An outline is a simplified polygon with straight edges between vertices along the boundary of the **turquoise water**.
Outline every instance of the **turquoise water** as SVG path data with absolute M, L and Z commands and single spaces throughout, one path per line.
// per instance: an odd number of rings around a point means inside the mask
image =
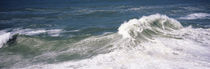
M 0 69 L 67 69 L 77 69 L 75 68 L 84 69 L 108 69 L 106 68 L 115 69 L 139 69 L 137 68 L 149 69 L 153 68 L 160 69 L 186 69 L 190 68 L 195 69 L 199 69 L 203 68 L 206 69 L 210 68 L 210 50 L 209 52 L 210 46 L 210 29 L 210 1 L 206 0 L 195 0 L 191 1 L 187 0 L 178 0 L 174 1 L 162 0 L 146 0 L 148 1 L 140 0 L 63 0 L 21 0 L 17 1 L 7 0 L 0 1 L 1 8 L 0 6 Z

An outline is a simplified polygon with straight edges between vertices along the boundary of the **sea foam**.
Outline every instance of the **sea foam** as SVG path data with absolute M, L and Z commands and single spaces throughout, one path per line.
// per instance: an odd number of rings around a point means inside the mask
M 14 33 L 18 34 L 27 35 L 36 35 L 45 33 L 51 36 L 59 36 L 59 34 L 64 30 L 60 29 L 48 29 L 50 30 L 42 29 L 16 29 L 15 28 Z
M 178 18 L 181 19 L 190 20 L 199 19 L 207 19 L 207 17 L 210 17 L 210 14 L 206 13 L 193 13 L 186 16 Z
M 127 22 L 125 22 L 119 27 L 118 32 L 120 34 L 125 38 L 132 38 L 143 37 L 147 37 L 149 35 L 162 34 L 162 33 L 177 29 L 179 29 L 183 27 L 178 21 L 172 18 L 170 18 L 165 15 L 155 14 L 156 15 L 144 16 L 139 19 L 132 19 Z
M 0 33 L 0 49 L 11 37 L 11 33 Z

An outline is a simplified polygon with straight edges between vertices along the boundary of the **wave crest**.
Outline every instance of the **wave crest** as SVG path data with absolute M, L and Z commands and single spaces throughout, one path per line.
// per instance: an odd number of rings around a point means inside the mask
M 183 27 L 180 22 L 179 22 L 176 20 L 172 18 L 170 18 L 165 15 L 157 14 L 153 14 L 155 15 L 145 16 L 144 16 L 139 19 L 132 19 L 127 22 L 124 22 L 118 29 L 118 33 L 122 35 L 124 39 L 125 38 L 133 39 L 140 38 L 147 39 L 154 35 L 161 34 L 165 32 L 170 32 L 168 31 L 179 29 Z
M 4 33 L 0 35 L 0 49 L 11 37 L 11 33 Z

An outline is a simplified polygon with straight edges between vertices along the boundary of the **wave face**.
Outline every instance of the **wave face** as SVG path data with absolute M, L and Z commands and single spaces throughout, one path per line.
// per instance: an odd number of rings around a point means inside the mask
M 210 29 L 194 28 L 190 27 L 183 27 L 176 19 L 170 18 L 165 15 L 157 14 L 148 16 L 144 16 L 139 19 L 132 19 L 128 21 L 123 23 L 118 29 L 118 33 L 109 34 L 97 36 L 90 37 L 72 44 L 67 44 L 67 50 L 63 51 L 48 53 L 43 54 L 38 58 L 46 59 L 50 57 L 48 56 L 55 57 L 56 55 L 69 54 L 79 54 L 87 57 L 79 60 L 71 60 L 63 62 L 55 63 L 47 64 L 49 63 L 40 63 L 34 64 L 27 62 L 24 64 L 32 64 L 28 66 L 21 67 L 21 64 L 17 64 L 9 68 L 14 69 L 58 69 L 56 68 L 63 69 L 77 69 L 75 68 L 82 69 L 189 69 L 187 68 L 194 69 L 206 69 L 210 68 L 210 55 L 209 57 L 210 51 Z M 90 55 L 94 56 L 88 57 Z M 55 59 L 57 58 L 52 58 Z
M 155 14 L 156 15 L 144 16 L 142 18 L 138 19 L 132 19 L 127 22 L 123 22 L 125 23 L 121 25 L 118 30 L 119 30 L 118 33 L 122 35 L 125 38 L 130 38 L 135 39 L 139 37 L 147 39 L 146 38 L 152 37 L 151 36 L 156 34 L 158 35 L 159 33 L 159 35 L 165 33 L 163 32 L 168 32 L 174 30 L 182 28 L 182 25 L 176 20 L 172 18 L 170 18 L 165 15 Z
M 197 19 L 208 19 L 210 16 L 210 14 L 206 13 L 193 13 L 186 16 L 178 18 L 181 19 L 192 20 Z

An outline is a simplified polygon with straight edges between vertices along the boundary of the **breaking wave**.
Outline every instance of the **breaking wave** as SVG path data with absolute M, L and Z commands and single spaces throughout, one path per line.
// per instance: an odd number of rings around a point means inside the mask
M 142 18 L 138 19 L 132 19 L 127 22 L 125 22 L 120 26 L 118 30 L 119 30 L 118 33 L 122 35 L 125 38 L 130 38 L 134 39 L 139 38 L 144 38 L 146 39 L 156 34 L 156 35 L 160 35 L 165 33 L 163 32 L 168 32 L 174 30 L 182 28 L 182 26 L 177 20 L 170 18 L 165 15 L 155 14 L 156 15 L 144 16 Z
M 176 19 L 170 18 L 165 15 L 157 14 L 148 16 L 144 16 L 139 19 L 132 19 L 123 23 L 118 29 L 118 33 L 113 33 L 105 35 L 95 36 L 90 37 L 74 43 L 70 44 L 66 44 L 66 40 L 64 43 L 68 46 L 66 49 L 59 52 L 45 53 L 37 57 L 47 59 L 52 57 L 56 57 L 57 55 L 68 54 L 73 54 L 78 57 L 75 58 L 86 57 L 79 60 L 66 60 L 65 62 L 51 63 L 41 63 L 33 64 L 29 62 L 24 64 L 32 64 L 26 66 L 19 64 L 13 66 L 9 68 L 14 69 L 59 69 L 100 69 L 189 69 L 187 68 L 194 69 L 206 69 L 210 68 L 210 55 L 209 57 L 210 51 L 210 29 L 194 28 L 190 27 L 183 27 Z M 54 60 L 58 60 L 57 58 L 53 58 Z M 74 57 L 71 56 L 67 58 Z
M 9 41 L 9 39 L 13 38 L 14 35 L 29 35 L 29 36 L 42 34 L 45 33 L 49 35 L 50 36 L 55 37 L 59 36 L 62 31 L 63 33 L 63 30 L 61 29 L 54 29 L 50 30 L 40 29 L 15 29 L 9 32 L 7 31 L 9 30 L 6 30 L 0 31 L 0 48 Z
M 0 32 L 0 48 L 11 38 L 11 34 L 10 33 Z

